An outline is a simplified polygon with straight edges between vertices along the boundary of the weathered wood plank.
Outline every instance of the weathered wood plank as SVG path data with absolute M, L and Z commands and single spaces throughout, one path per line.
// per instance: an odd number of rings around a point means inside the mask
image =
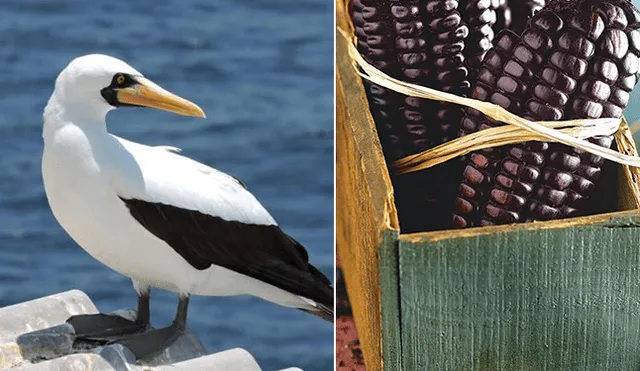
M 399 300 L 400 296 L 399 275 L 398 254 L 398 231 L 385 231 L 383 235 L 383 240 L 380 247 L 379 265 L 380 263 L 381 318 L 382 363 L 384 371 L 390 371 L 405 370 L 402 366 L 401 327 L 400 308 L 400 304 Z
M 392 257 L 397 253 L 395 241 L 398 233 L 398 224 L 389 177 L 361 81 L 352 71 L 346 53 L 345 40 L 338 35 L 337 46 L 338 59 L 336 89 L 336 236 L 338 253 L 342 263 L 345 280 L 363 350 L 367 370 L 382 371 L 382 343 L 387 351 L 391 352 L 389 364 L 398 364 L 399 352 L 392 352 L 400 346 L 394 343 L 399 340 L 399 323 L 397 295 L 397 258 Z M 384 328 L 396 335 L 383 339 L 382 313 L 384 304 L 385 319 L 395 322 L 386 322 Z M 385 291 L 385 301 L 381 299 L 381 286 Z M 391 276 L 391 282 L 385 278 Z M 381 280 L 381 273 L 386 277 Z M 385 257 L 380 260 L 381 253 Z
M 399 244 L 403 362 L 406 370 L 497 370 L 576 371 L 640 369 L 640 227 L 638 212 L 617 214 L 590 220 L 594 224 L 547 228 L 503 228 L 490 234 L 481 233 L 446 239 L 414 238 L 400 237 Z

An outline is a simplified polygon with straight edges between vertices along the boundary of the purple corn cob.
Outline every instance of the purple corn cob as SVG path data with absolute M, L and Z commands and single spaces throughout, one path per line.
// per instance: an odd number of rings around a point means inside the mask
M 468 73 L 464 63 L 464 41 L 468 35 L 468 30 L 457 10 L 457 2 L 452 0 L 398 1 L 354 0 L 351 12 L 359 42 L 359 50 L 369 62 L 391 76 L 413 83 L 459 94 L 466 94 L 470 86 L 467 77 Z M 386 155 L 389 160 L 420 152 L 456 137 L 459 131 L 461 112 L 460 106 L 400 95 L 375 85 L 367 83 L 367 90 L 372 111 Z M 441 204 L 450 204 L 451 197 L 443 202 L 443 193 L 451 193 L 452 180 L 445 187 L 447 172 L 441 167 L 423 173 L 395 178 L 396 200 L 401 220 L 417 221 L 413 227 L 410 222 L 403 223 L 403 230 L 421 230 L 434 228 L 432 220 L 442 225 Z
M 553 43 L 546 65 L 539 73 L 539 79 L 532 84 L 525 105 L 525 117 L 535 121 L 565 119 L 565 107 L 580 84 L 588 84 L 591 80 L 583 78 L 587 72 L 588 61 L 595 55 L 595 42 L 604 30 L 604 25 L 600 19 L 592 17 L 590 11 L 586 13 L 578 13 L 565 23 L 560 32 L 550 36 Z M 485 207 L 485 217 L 480 224 L 509 223 L 522 221 L 522 212 L 540 176 L 541 168 L 545 161 L 545 154 L 549 147 L 545 142 L 532 142 L 525 144 L 511 147 L 502 163 L 501 170 L 496 176 L 494 186 L 491 190 L 489 203 Z
M 459 7 L 464 21 L 467 25 L 469 29 L 469 35 L 465 40 L 465 50 L 464 48 L 465 64 L 469 71 L 470 77 L 475 77 L 478 68 L 482 66 L 482 61 L 487 51 L 492 47 L 492 43 L 494 36 L 494 32 L 492 27 L 496 21 L 496 10 L 494 6 L 498 5 L 496 0 L 496 4 L 492 4 L 492 0 L 460 0 Z
M 531 21 L 529 26 L 520 37 L 507 30 L 500 33 L 494 49 L 487 54 L 473 91 L 473 98 L 489 101 L 503 107 L 512 113 L 522 115 L 525 109 L 523 102 L 529 93 L 531 80 L 543 66 L 552 45 L 551 36 L 562 30 L 563 22 L 554 12 L 539 12 Z M 470 154 L 464 161 L 463 179 L 454 205 L 453 226 L 457 228 L 489 224 L 493 224 L 496 213 L 493 204 L 488 200 L 499 195 L 493 194 L 492 189 L 496 180 L 502 181 L 504 173 L 500 170 L 505 167 L 512 171 L 510 163 L 501 161 L 505 156 L 505 148 L 495 148 Z M 488 119 L 475 110 L 467 109 L 467 114 L 461 124 L 463 135 L 479 130 L 487 126 L 497 126 L 502 124 Z M 522 172 L 523 178 L 531 183 L 536 174 Z M 511 46 L 512 49 L 504 48 L 503 43 Z
M 531 120 L 557 120 L 579 118 L 620 117 L 628 102 L 629 94 L 635 85 L 640 67 L 637 47 L 630 47 L 629 39 L 636 38 L 640 17 L 638 12 L 629 2 L 620 0 L 616 4 L 593 0 L 571 1 L 557 0 L 535 15 L 520 37 L 520 43 L 526 42 L 532 53 L 521 53 L 528 58 L 518 58 L 518 51 L 514 49 L 514 57 L 505 63 L 503 75 L 495 78 L 498 99 L 495 92 L 489 100 Z M 462 227 L 509 223 L 535 219 L 546 220 L 577 215 L 586 209 L 585 201 L 592 194 L 601 171 L 602 158 L 559 144 L 549 145 L 543 142 L 531 142 L 492 151 L 493 158 L 479 154 L 472 154 L 465 169 L 458 199 L 454 207 L 453 227 Z M 590 141 L 609 148 L 612 137 L 598 137 Z M 463 121 L 462 128 L 470 126 Z M 546 26 L 536 29 L 536 24 Z M 537 71 L 534 65 L 542 66 Z
M 407 1 L 353 0 L 352 13 L 359 49 L 367 61 L 389 75 L 406 81 L 464 94 L 469 87 L 462 51 L 468 30 L 461 21 L 460 14 L 449 6 L 450 0 Z M 381 87 L 368 84 L 367 89 L 372 109 L 383 143 L 387 144 L 391 159 L 423 151 L 450 139 L 458 131 L 455 123 L 459 122 L 460 108 L 454 105 L 443 105 L 432 101 L 401 96 Z
M 368 62 L 388 74 L 395 75 L 398 69 L 395 56 L 390 52 L 384 50 L 393 50 L 393 37 L 387 36 L 393 34 L 393 26 L 388 13 L 389 3 L 380 6 L 370 0 L 353 0 L 350 4 L 350 10 L 358 42 L 358 50 Z M 365 79 L 364 83 L 371 109 L 385 154 L 388 158 L 395 159 L 403 156 L 401 138 L 402 131 L 398 130 L 398 124 L 400 120 L 398 109 L 399 102 L 402 98 L 399 94 L 375 84 L 369 83 Z
M 575 15 L 578 21 L 597 14 L 602 23 L 603 30 L 595 42 L 595 56 L 588 64 L 588 76 L 580 82 L 569 104 L 568 118 L 620 118 L 629 101 L 630 94 L 636 84 L 640 65 L 638 42 L 638 27 L 640 27 L 640 15 L 635 7 L 626 1 L 596 3 L 588 13 Z M 578 149 L 558 144 L 554 144 L 546 157 L 546 164 L 543 170 L 543 178 L 537 188 L 535 196 L 529 205 L 528 220 L 547 220 L 583 215 L 589 206 L 586 202 L 593 194 L 600 176 L 603 159 Z M 611 136 L 591 138 L 590 141 L 604 147 L 610 147 L 613 140 Z

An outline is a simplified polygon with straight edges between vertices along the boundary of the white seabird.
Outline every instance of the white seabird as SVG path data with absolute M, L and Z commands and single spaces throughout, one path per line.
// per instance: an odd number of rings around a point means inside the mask
M 328 279 L 308 262 L 308 255 L 303 246 L 282 231 L 271 216 L 241 182 L 231 176 L 178 154 L 174 147 L 152 147 L 132 142 L 109 134 L 106 127 L 106 113 L 120 106 L 146 106 L 189 116 L 206 117 L 198 106 L 159 87 L 123 61 L 104 55 L 86 55 L 73 60 L 60 74 L 44 112 L 42 173 L 48 202 L 55 217 L 68 234 L 93 257 L 114 270 L 131 278 L 138 295 L 138 316 L 134 322 L 115 316 L 102 314 L 75 316 L 69 319 L 79 339 L 108 340 L 124 344 L 139 358 L 158 352 L 173 342 L 185 329 L 188 303 L 190 294 L 220 296 L 249 294 L 283 306 L 301 309 L 333 322 L 333 289 Z M 158 288 L 179 293 L 178 309 L 172 326 L 147 332 L 149 324 L 149 288 Z

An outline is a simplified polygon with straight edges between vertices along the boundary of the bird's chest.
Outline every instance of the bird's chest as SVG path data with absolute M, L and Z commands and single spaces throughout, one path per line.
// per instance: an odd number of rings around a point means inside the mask
M 101 192 L 100 186 L 102 175 L 100 167 L 93 154 L 94 152 L 88 139 L 80 132 L 70 129 L 61 132 L 45 141 L 42 164 L 43 181 L 48 200 L 56 216 L 66 210 L 73 211 L 88 209 L 89 205 L 83 202 L 90 198 L 98 197 Z
M 112 205 L 108 200 L 115 197 L 110 190 L 108 180 L 94 154 L 95 149 L 91 147 L 90 143 L 82 134 L 70 131 L 60 133 L 60 136 L 51 138 L 45 142 L 42 164 L 43 181 L 47 198 L 52 211 L 57 220 L 72 238 L 86 249 L 93 245 L 92 241 L 99 233 L 104 224 L 105 207 Z

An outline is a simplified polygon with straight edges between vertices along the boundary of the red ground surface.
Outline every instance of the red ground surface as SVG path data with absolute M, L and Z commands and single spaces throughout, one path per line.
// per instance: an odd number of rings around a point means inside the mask
M 339 262 L 338 261 L 337 276 L 337 300 L 336 307 L 337 311 L 336 328 L 336 369 L 339 371 L 364 371 L 365 367 L 359 340 L 350 305 L 349 303 Z

